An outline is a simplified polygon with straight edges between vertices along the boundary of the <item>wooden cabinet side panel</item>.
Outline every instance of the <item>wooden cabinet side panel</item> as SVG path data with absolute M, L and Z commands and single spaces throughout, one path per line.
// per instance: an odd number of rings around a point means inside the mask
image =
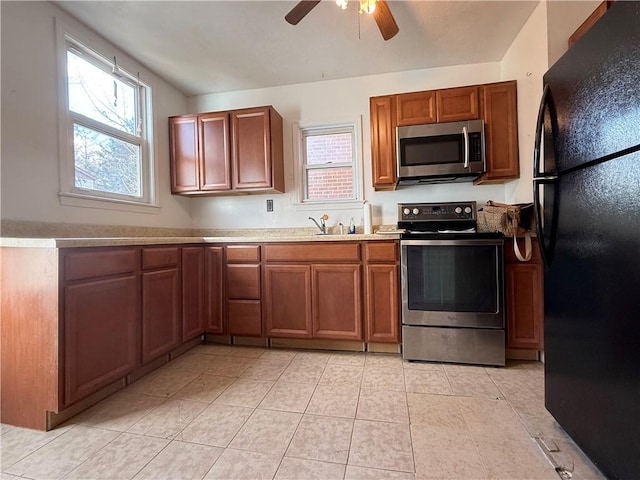
M 517 100 L 516 81 L 486 85 L 482 87 L 483 93 L 483 114 L 485 122 L 485 132 L 487 167 L 487 171 L 484 178 L 488 180 L 497 179 L 517 178 L 519 174 L 519 157 L 517 111 Z
M 265 320 L 265 332 L 268 336 L 277 337 L 302 338 L 312 338 L 311 293 L 311 267 L 307 265 L 265 265 L 265 294 L 264 298 Z
M 312 265 L 312 301 L 313 323 L 313 336 L 316 338 L 352 340 L 363 340 L 362 329 L 361 280 L 360 265 L 320 265 Z
M 197 116 L 178 117 L 169 118 L 170 165 L 171 173 L 171 189 L 172 193 L 192 192 L 199 190 L 200 179 L 199 178 L 199 172 L 198 129 Z
M 93 281 L 76 284 L 65 287 L 65 404 L 68 405 L 81 399 L 133 371 L 137 364 L 137 333 L 139 313 L 139 287 L 137 274 L 127 276 Z
M 269 113 L 268 108 L 257 108 L 231 112 L 232 126 L 232 183 L 233 189 L 246 189 L 267 188 L 271 187 L 271 159 L 270 136 Z
M 200 146 L 200 189 L 205 191 L 231 190 L 231 166 L 229 140 L 229 116 L 227 112 L 216 112 L 202 115 L 199 118 Z
M 178 268 L 168 269 L 142 273 L 142 360 L 144 364 L 180 345 L 180 283 Z
M 271 148 L 272 188 L 275 192 L 285 193 L 284 165 L 283 125 L 283 120 L 280 114 L 272 108 L 270 108 L 270 136 L 269 134 Z
M 185 342 L 204 333 L 205 328 L 204 315 L 204 247 L 184 247 L 182 250 L 182 342 Z
M 543 303 L 543 270 L 542 265 L 533 263 L 522 263 L 520 264 L 507 264 L 506 269 L 507 297 L 507 346 L 513 348 L 525 348 L 543 350 L 543 324 L 544 320 Z
M 370 98 L 371 145 L 372 151 L 372 171 L 374 188 L 379 189 L 394 189 L 396 185 L 396 174 L 395 123 L 395 101 L 393 96 L 387 96 Z
M 367 265 L 366 270 L 365 302 L 366 342 L 382 342 L 399 343 L 399 326 L 400 322 L 399 315 L 398 282 L 398 265 L 391 265 L 381 264 L 377 265 Z
M 0 419 L 2 423 L 42 430 L 46 429 L 46 411 L 57 412 L 62 401 L 58 394 L 59 382 L 59 290 L 58 253 L 57 249 L 21 248 L 5 248 L 0 248 L 1 280 L 1 347 L 0 356 L 1 362 Z
M 206 332 L 213 334 L 221 334 L 225 333 L 224 322 L 223 269 L 223 247 L 205 247 L 205 304 Z
M 436 91 L 437 122 L 445 122 L 480 119 L 479 108 L 479 90 L 478 86 L 470 86 L 468 87 L 462 87 L 439 90 Z

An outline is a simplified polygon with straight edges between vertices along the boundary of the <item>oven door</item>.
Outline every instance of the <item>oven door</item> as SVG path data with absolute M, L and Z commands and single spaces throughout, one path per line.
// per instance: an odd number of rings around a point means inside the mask
M 453 240 L 401 240 L 401 263 L 402 319 L 404 325 L 488 328 L 504 328 L 504 302 L 503 239 L 455 239 Z

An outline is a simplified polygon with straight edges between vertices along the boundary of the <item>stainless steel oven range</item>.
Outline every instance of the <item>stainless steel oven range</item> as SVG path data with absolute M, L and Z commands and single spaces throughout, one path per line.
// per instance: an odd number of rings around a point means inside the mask
M 398 204 L 398 228 L 406 230 L 401 236 L 401 273 L 403 357 L 407 360 L 416 360 L 504 366 L 505 362 L 505 321 L 503 239 L 500 234 L 476 233 L 476 202 L 438 203 Z

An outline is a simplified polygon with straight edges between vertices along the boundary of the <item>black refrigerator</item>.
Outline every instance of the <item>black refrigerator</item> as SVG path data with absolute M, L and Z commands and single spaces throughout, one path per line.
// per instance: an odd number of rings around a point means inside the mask
M 534 153 L 534 194 L 539 242 L 545 266 L 544 348 L 545 352 L 545 403 L 548 410 L 576 443 L 608 478 L 640 479 L 640 2 L 619 1 L 544 75 L 544 92 L 540 107 Z

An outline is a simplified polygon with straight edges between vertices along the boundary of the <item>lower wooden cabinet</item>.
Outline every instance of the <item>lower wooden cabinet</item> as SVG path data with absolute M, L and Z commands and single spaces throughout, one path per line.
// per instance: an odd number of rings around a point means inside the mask
M 519 262 L 513 254 L 512 240 L 508 240 L 505 245 L 506 251 L 506 289 L 507 311 L 507 347 L 512 348 L 543 350 L 544 302 L 544 269 L 538 251 L 537 243 L 534 239 L 532 259 L 528 262 Z
M 225 333 L 224 318 L 224 302 L 223 289 L 224 285 L 223 270 L 224 266 L 223 261 L 223 247 L 219 246 L 213 247 L 205 247 L 204 251 L 205 259 L 205 306 L 206 332 L 212 334 L 221 334 Z
M 318 338 L 340 340 L 363 340 L 362 325 L 361 282 L 360 265 L 312 265 L 312 301 L 313 323 L 313 337 Z
M 262 336 L 263 332 L 262 325 L 261 282 L 260 245 L 229 245 L 225 247 L 226 253 L 226 298 L 227 334 L 237 336 Z
M 272 337 L 301 338 L 312 338 L 311 289 L 311 265 L 265 265 L 265 294 L 264 298 L 265 312 L 265 333 Z
M 366 266 L 365 307 L 365 341 L 370 342 L 380 342 L 399 343 L 399 303 L 398 292 L 399 270 L 397 264 L 372 264 Z
M 227 304 L 228 316 L 228 334 L 238 336 L 262 336 L 261 304 L 261 300 L 247 300 L 237 299 L 235 300 L 228 300 Z
M 184 342 L 194 338 L 202 334 L 205 330 L 204 303 L 204 247 L 182 247 L 182 341 Z
M 69 405 L 106 386 L 133 371 L 137 364 L 137 338 L 139 315 L 139 303 L 138 274 L 128 274 L 120 277 L 90 280 L 66 286 L 64 292 L 64 404 Z
M 180 294 L 180 280 L 178 268 L 173 268 L 142 273 L 142 363 L 146 363 L 179 346 L 181 339 Z

